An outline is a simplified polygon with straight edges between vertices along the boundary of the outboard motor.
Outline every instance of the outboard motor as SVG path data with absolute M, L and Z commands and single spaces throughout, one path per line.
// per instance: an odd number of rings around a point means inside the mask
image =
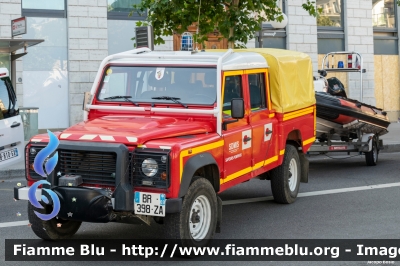
M 348 98 L 347 97 L 344 86 L 340 80 L 335 77 L 332 77 L 327 79 L 328 83 L 328 93 L 334 96 L 340 96 L 346 98 Z
M 317 77 L 314 76 L 314 90 L 317 92 L 325 92 L 325 94 L 328 90 L 328 83 L 325 77 L 326 77 L 327 74 L 325 70 L 318 70 L 319 76 Z

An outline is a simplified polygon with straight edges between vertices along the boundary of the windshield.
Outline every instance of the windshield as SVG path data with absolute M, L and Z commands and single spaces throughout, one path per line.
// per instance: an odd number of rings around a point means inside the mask
M 191 104 L 212 105 L 216 100 L 216 68 L 201 68 L 179 67 L 143 67 L 111 66 L 106 71 L 102 81 L 100 89 L 97 96 L 99 100 L 110 101 L 127 101 L 123 98 L 118 98 L 115 96 L 128 96 L 130 100 L 138 103 L 142 102 L 151 103 L 172 103 L 168 97 L 173 97 L 181 103 Z

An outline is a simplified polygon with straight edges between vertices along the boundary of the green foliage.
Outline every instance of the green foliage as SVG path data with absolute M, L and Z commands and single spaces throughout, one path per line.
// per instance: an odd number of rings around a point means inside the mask
M 315 6 L 315 1 L 313 1 L 307 0 L 307 2 L 302 4 L 303 9 L 304 9 L 309 12 L 310 15 L 316 17 L 318 17 L 321 12 L 322 12 L 322 8 L 317 9 Z
M 272 21 L 273 20 L 282 21 L 283 17 L 280 9 L 277 5 L 277 0 L 173 0 L 142 0 L 141 4 L 132 6 L 140 15 L 148 10 L 148 15 L 145 22 L 153 26 L 155 40 L 154 41 L 155 45 L 164 43 L 162 36 L 169 36 L 175 33 L 183 34 L 192 23 L 199 22 L 199 32 L 193 36 L 196 43 L 203 43 L 207 38 L 207 34 L 214 32 L 216 30 L 231 43 L 235 43 L 237 47 L 242 47 L 251 39 L 255 37 L 255 33 L 260 30 L 260 26 L 263 21 Z M 316 17 L 319 11 L 315 7 L 315 2 L 308 1 L 303 4 L 303 8 L 309 12 L 309 14 Z M 143 25 L 143 22 L 139 21 L 137 25 Z M 261 17 L 257 14 L 266 14 Z
M 317 19 L 317 26 L 335 26 L 335 24 L 329 17 L 325 16 L 318 16 Z

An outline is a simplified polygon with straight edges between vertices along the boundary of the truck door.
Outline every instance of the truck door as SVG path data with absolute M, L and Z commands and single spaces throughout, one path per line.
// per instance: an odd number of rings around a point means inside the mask
M 236 122 L 226 125 L 226 130 L 223 129 L 222 133 L 224 140 L 224 168 L 223 183 L 231 181 L 241 176 L 251 172 L 252 146 L 252 130 L 250 125 L 248 122 L 248 111 L 245 112 L 245 117 Z M 227 121 L 232 120 L 231 115 L 231 98 L 244 98 L 243 83 L 242 77 L 243 71 L 231 71 L 224 73 L 223 81 L 222 85 L 224 89 L 222 93 L 223 105 L 222 109 L 223 121 Z
M 16 100 L 16 95 L 13 89 L 10 78 L 8 76 L 8 71 L 4 68 L 0 68 L 0 168 L 4 170 L 6 166 L 22 161 L 24 157 L 24 135 L 23 126 L 20 115 L 18 113 L 18 108 Z
M 268 88 L 267 69 L 262 70 L 258 69 L 259 70 L 246 70 L 244 78 L 246 83 L 246 88 L 248 88 L 250 105 L 250 122 L 252 130 L 253 152 L 253 162 L 254 160 L 253 171 L 270 164 L 278 159 L 277 155 L 276 146 L 274 141 L 276 137 L 276 120 L 274 117 L 274 111 L 270 110 L 271 106 Z

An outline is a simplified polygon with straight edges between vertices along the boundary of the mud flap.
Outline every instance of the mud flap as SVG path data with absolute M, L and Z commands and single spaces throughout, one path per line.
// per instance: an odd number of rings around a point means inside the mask
M 217 197 L 217 205 L 218 203 L 217 209 L 218 207 L 217 212 L 217 218 L 216 233 L 220 233 L 221 231 L 222 215 L 222 201 L 220 197 L 218 195 Z
M 374 134 L 372 133 L 367 133 L 362 136 L 361 142 L 364 143 L 365 143 L 361 148 L 363 152 L 370 152 L 372 149 L 373 142 L 374 138 Z
M 298 152 L 299 156 L 301 169 L 301 175 L 300 182 L 304 183 L 308 183 L 309 166 L 309 162 L 304 153 L 302 152 Z

